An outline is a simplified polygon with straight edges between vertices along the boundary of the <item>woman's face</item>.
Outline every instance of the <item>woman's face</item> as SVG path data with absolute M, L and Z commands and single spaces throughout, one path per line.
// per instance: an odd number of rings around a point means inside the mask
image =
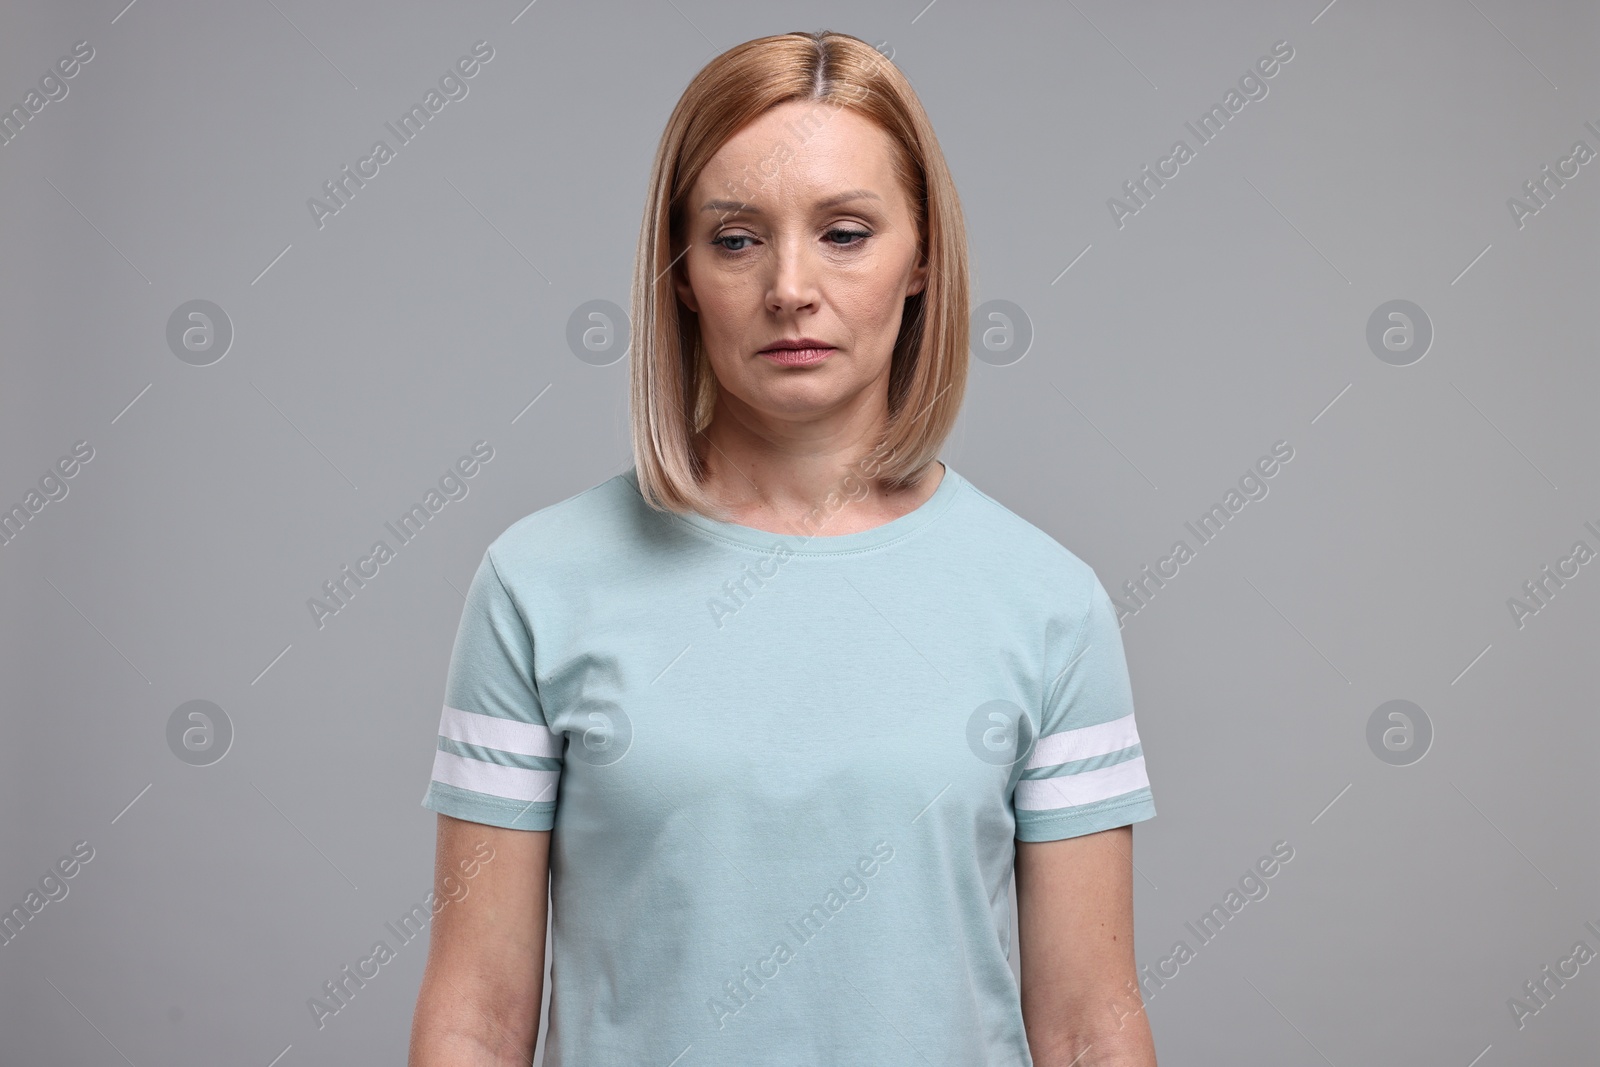
M 872 121 L 849 109 L 798 101 L 778 106 L 737 133 L 717 152 L 697 180 L 686 207 L 686 250 L 674 275 L 679 299 L 699 316 L 700 337 L 721 390 L 719 406 L 732 405 L 740 416 L 772 421 L 813 421 L 843 412 L 881 414 L 905 297 L 923 291 L 928 267 L 919 264 L 919 237 L 907 198 L 892 170 L 888 136 Z M 761 353 L 775 342 L 810 338 L 832 348 L 821 361 L 789 366 Z

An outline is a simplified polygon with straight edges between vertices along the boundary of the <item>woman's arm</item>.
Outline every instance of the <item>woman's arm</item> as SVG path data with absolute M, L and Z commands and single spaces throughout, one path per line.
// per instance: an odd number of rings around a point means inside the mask
M 1154 1043 L 1139 991 L 1133 946 L 1132 825 L 1055 841 L 1017 843 L 1015 870 L 1018 904 L 1022 1009 L 1029 1046 L 1036 1067 L 1156 1067 Z
M 435 874 L 435 902 L 448 901 L 431 921 L 428 956 L 412 1027 L 408 1067 L 528 1067 L 532 1060 L 540 1023 L 549 878 L 549 847 L 551 832 L 505 829 L 439 814 Z

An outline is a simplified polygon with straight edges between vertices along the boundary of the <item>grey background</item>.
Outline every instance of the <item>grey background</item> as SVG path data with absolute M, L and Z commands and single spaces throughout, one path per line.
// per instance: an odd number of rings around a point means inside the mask
M 976 359 L 949 464 L 1091 563 L 1114 596 L 1281 439 L 1295 456 L 1123 629 L 1159 817 L 1136 828 L 1137 957 L 1152 967 L 1182 938 L 1196 955 L 1146 998 L 1162 1064 L 1571 1064 L 1593 1053 L 1600 963 L 1589 963 L 1519 1030 L 1506 1002 L 1600 927 L 1593 789 L 1598 562 L 1587 565 L 1519 628 L 1506 602 L 1580 540 L 1598 549 L 1593 305 L 1600 163 L 1590 163 L 1519 229 L 1506 202 L 1580 140 L 1600 149 L 1595 5 L 1475 0 L 1397 4 L 711 4 L 187 2 L 8 5 L 0 21 L 0 106 L 11 108 L 80 39 L 95 56 L 0 154 L 4 382 L 0 397 L 0 502 L 8 509 L 79 439 L 95 456 L 0 554 L 5 727 L 0 905 L 9 910 L 81 839 L 95 856 L 0 954 L 0 1058 L 7 1064 L 401 1063 L 426 948 L 414 941 L 320 1030 L 306 1002 L 430 890 L 435 815 L 421 807 L 460 597 L 487 541 L 516 519 L 627 467 L 626 359 L 595 367 L 567 347 L 568 316 L 595 298 L 625 305 L 648 165 L 672 103 L 702 63 L 741 40 L 794 29 L 838 28 L 882 45 L 919 90 L 958 181 L 971 238 L 975 301 L 1012 300 L 1032 323 L 1031 350 L 1009 366 Z M 305 604 L 481 438 L 496 458 L 321 630 Z M 319 230 L 306 205 L 481 38 L 495 55 L 431 124 Z M 1106 204 L 1281 39 L 1295 57 L 1121 229 Z M 224 359 L 199 368 L 166 344 L 168 317 L 194 298 L 219 304 L 236 334 Z M 235 732 L 224 760 L 195 768 L 168 749 L 168 719 L 196 698 L 217 703 Z M 1419 304 L 1435 334 L 1422 360 L 1394 367 L 1367 345 L 1368 316 L 1394 298 Z M 1419 705 L 1434 731 L 1425 759 L 1394 767 L 1368 746 L 1368 719 L 1395 698 Z M 1295 856 L 1210 944 L 1187 930 L 1281 839 Z

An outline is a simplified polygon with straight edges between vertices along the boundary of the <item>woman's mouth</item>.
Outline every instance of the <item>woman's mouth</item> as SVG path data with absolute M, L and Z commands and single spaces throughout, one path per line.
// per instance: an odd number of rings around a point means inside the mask
M 821 346 L 817 347 L 793 348 L 780 347 L 761 351 L 760 355 L 782 366 L 804 366 L 822 362 L 837 349 L 830 347 Z

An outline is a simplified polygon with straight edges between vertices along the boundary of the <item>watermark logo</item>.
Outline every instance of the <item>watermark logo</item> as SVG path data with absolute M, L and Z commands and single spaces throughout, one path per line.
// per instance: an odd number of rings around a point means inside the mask
M 1538 576 L 1523 583 L 1524 600 L 1514 596 L 1507 599 L 1506 604 L 1517 629 L 1525 628 L 1527 618 L 1540 612 L 1570 580 L 1578 576 L 1581 567 L 1595 558 L 1596 552 L 1583 539 L 1574 542 L 1568 555 L 1557 558 L 1555 562 L 1544 566 Z M 1585 521 L 1585 528 L 1600 539 L 1600 532 L 1591 521 Z
M 1415 363 L 1424 357 L 1431 346 L 1433 331 L 1431 320 L 1425 311 L 1409 300 L 1395 299 L 1380 305 L 1369 316 L 1366 327 L 1366 336 L 1370 350 L 1382 361 L 1393 366 L 1407 366 Z
M 208 700 L 194 699 L 180 705 L 170 714 L 166 727 L 166 737 L 169 749 L 182 761 L 192 766 L 208 766 L 221 760 L 231 748 L 234 732 L 230 717 L 220 706 Z
M 597 767 L 609 766 L 621 760 L 630 749 L 633 736 L 632 720 L 615 701 L 586 698 L 579 704 L 578 723 L 567 734 L 568 739 L 563 759 L 572 759 Z
M 317 629 L 322 631 L 328 618 L 339 614 L 368 583 L 381 573 L 381 568 L 397 557 L 398 549 L 412 542 L 448 503 L 464 499 L 470 491 L 469 482 L 494 456 L 494 449 L 486 440 L 480 440 L 472 446 L 470 455 L 461 456 L 437 481 L 437 487 L 430 487 L 421 499 L 395 520 L 385 522 L 384 526 L 397 543 L 392 548 L 384 538 L 375 541 L 366 555 L 357 559 L 354 565 L 345 564 L 335 577 L 322 583 L 324 598 L 312 597 L 307 599 L 306 606 Z
M 20 502 L 0 511 L 0 545 L 9 545 L 43 510 L 50 503 L 63 501 L 70 492 L 69 482 L 95 455 L 93 447 L 84 439 L 74 443 L 71 453 L 60 457 L 37 481 L 37 488 L 29 488 Z
M 593 299 L 574 309 L 567 322 L 566 333 L 569 349 L 582 361 L 593 366 L 602 367 L 616 363 L 628 354 L 631 337 L 631 325 L 628 315 L 619 305 L 607 299 Z
M 787 542 L 779 541 L 773 544 L 769 554 L 753 562 L 744 562 L 739 575 L 726 581 L 722 586 L 721 595 L 708 599 L 707 606 L 716 627 L 721 630 L 728 618 L 734 616 L 770 581 L 776 577 L 781 566 L 795 555 Z
M 1121 187 L 1125 198 L 1111 197 L 1105 202 L 1112 221 L 1119 231 L 1125 227 L 1125 220 L 1141 212 L 1163 187 L 1180 173 L 1180 168 L 1197 157 L 1199 149 L 1211 143 L 1249 102 L 1263 100 L 1269 93 L 1268 81 L 1279 73 L 1280 66 L 1293 59 L 1295 52 L 1286 40 L 1275 41 L 1269 54 L 1262 57 L 1237 80 L 1237 89 L 1230 87 L 1220 103 L 1215 103 L 1195 121 L 1183 123 L 1197 143 L 1193 147 L 1182 137 L 1175 141 L 1167 155 L 1156 160 L 1154 173 L 1148 163 L 1141 169 L 1139 177 L 1125 181 Z
M 473 45 L 468 56 L 463 56 L 438 79 L 438 89 L 430 88 L 419 103 L 415 103 L 395 121 L 384 123 L 398 144 L 392 146 L 382 137 L 373 143 L 368 155 L 357 160 L 354 171 L 345 163 L 338 176 L 323 183 L 324 200 L 314 196 L 307 199 L 307 207 L 318 230 L 324 229 L 327 218 L 340 213 L 366 184 L 380 173 L 381 167 L 396 158 L 399 148 L 409 144 L 448 103 L 464 100 L 471 90 L 467 82 L 481 71 L 481 66 L 494 58 L 494 49 L 483 39 Z
M 230 349 L 233 338 L 233 326 L 227 313 L 216 303 L 202 299 L 193 299 L 182 304 L 170 314 L 166 327 L 166 335 L 169 348 L 182 362 L 199 367 L 208 366 L 221 360 Z
M 862 901 L 868 895 L 869 883 L 895 855 L 895 849 L 885 839 L 873 844 L 870 855 L 863 855 L 827 889 L 820 902 L 814 903 L 799 918 L 784 923 L 782 936 L 775 938 L 771 949 L 753 963 L 740 967 L 737 976 L 722 983 L 724 996 L 708 996 L 706 1003 L 712 1024 L 719 1030 L 723 1029 L 727 1020 L 743 1010 L 781 973 L 781 967 L 796 958 L 798 951 L 820 934 L 829 922 L 850 903 Z
M 70 91 L 67 82 L 79 74 L 83 65 L 94 59 L 95 51 L 86 39 L 73 44 L 71 54 L 58 58 L 54 66 L 38 79 L 38 89 L 28 89 L 20 104 L 0 112 L 0 146 L 9 145 L 50 103 L 64 100 Z
M 392 947 L 384 937 L 374 941 L 370 954 L 357 960 L 353 967 L 347 964 L 331 979 L 323 983 L 321 996 L 309 997 L 306 1003 L 318 1030 L 324 1029 L 328 1019 L 342 1011 L 368 983 L 379 975 L 383 966 L 398 957 L 398 950 L 423 936 L 432 920 L 452 903 L 458 904 L 467 898 L 470 888 L 468 884 L 496 854 L 491 844 L 481 841 L 475 845 L 473 856 L 459 860 L 457 866 L 463 875 L 459 880 L 454 873 L 444 875 L 440 882 L 444 895 L 431 890 L 424 899 L 395 921 L 384 923 L 384 928 L 398 943 Z
M 1526 999 L 1508 998 L 1507 1007 L 1519 1031 L 1527 1025 L 1527 1020 L 1544 1010 L 1566 985 L 1570 981 L 1579 976 L 1582 968 L 1597 957 L 1596 951 L 1586 940 L 1580 939 L 1573 944 L 1570 953 L 1552 965 L 1546 964 L 1541 970 L 1539 976 L 1524 983 L 1523 989 Z M 1585 928 L 1600 939 L 1600 928 L 1591 920 L 1584 923 Z
M 1546 208 L 1560 190 L 1565 188 L 1566 182 L 1577 177 L 1581 167 L 1596 158 L 1596 151 L 1583 139 L 1574 141 L 1568 154 L 1557 159 L 1554 169 L 1548 164 L 1542 166 L 1538 176 L 1523 183 L 1522 190 L 1526 198 L 1508 197 L 1506 205 L 1514 224 L 1519 231 L 1525 228 L 1528 219 Z M 1585 121 L 1584 127 L 1600 139 L 1600 129 L 1591 121 Z
M 1037 737 L 1032 721 L 1021 707 L 1009 700 L 995 699 L 984 703 L 975 708 L 967 721 L 966 736 L 968 747 L 978 759 L 995 766 L 1014 766 L 1024 760 L 1031 754 Z
M 1126 620 L 1142 611 L 1167 584 L 1180 573 L 1180 568 L 1197 557 L 1199 547 L 1210 544 L 1249 503 L 1265 499 L 1271 490 L 1268 483 L 1295 455 L 1293 447 L 1285 440 L 1278 440 L 1269 454 L 1261 456 L 1237 481 L 1237 488 L 1230 488 L 1221 499 L 1194 520 L 1184 524 L 1197 543 L 1192 546 L 1184 537 L 1175 541 L 1167 555 L 1157 560 L 1153 568 L 1147 563 L 1138 578 L 1121 582 L 1121 596 L 1112 596 L 1120 629 L 1125 626 Z
M 779 539 L 774 541 L 768 555 L 753 563 L 747 562 L 742 566 L 739 576 L 724 583 L 720 595 L 708 598 L 707 607 L 713 622 L 719 630 L 777 576 L 782 565 L 795 556 L 790 540 Z M 800 520 L 808 533 L 797 542 L 803 544 L 819 536 L 828 523 L 847 503 L 865 498 L 871 491 L 870 481 L 893 456 L 893 450 L 880 446 L 848 466 L 839 484 Z
M 1421 760 L 1428 752 L 1434 735 L 1431 720 L 1422 708 L 1409 700 L 1395 699 L 1383 703 L 1372 712 L 1367 722 L 1366 735 L 1369 748 L 1382 761 L 1393 766 L 1408 766 Z
M 1239 916 L 1248 904 L 1263 901 L 1270 892 L 1269 883 L 1295 855 L 1293 847 L 1285 839 L 1273 843 L 1269 854 L 1261 856 L 1211 908 L 1194 922 L 1187 921 L 1183 924 L 1198 944 L 1191 946 L 1186 938 L 1178 938 L 1164 957 L 1139 968 L 1140 977 L 1136 983 L 1130 978 L 1125 998 L 1112 1001 L 1110 1008 L 1121 1028 L 1126 1018 L 1139 1013 L 1153 997 L 1180 973 L 1180 969 L 1198 957 L 1199 950 L 1217 939 L 1223 930 Z
M 78 841 L 70 854 L 62 857 L 38 879 L 36 889 L 30 888 L 22 902 L 0 915 L 0 945 L 9 945 L 27 925 L 33 922 L 48 905 L 65 899 L 71 889 L 66 882 L 79 874 L 82 865 L 94 859 L 94 850 L 87 841 Z
M 1031 319 L 1023 308 L 1011 301 L 1002 299 L 993 299 L 982 302 L 971 314 L 970 335 L 974 342 L 972 353 L 979 361 L 995 366 L 1009 366 L 1021 360 L 1029 352 L 1034 336 L 1034 329 Z

